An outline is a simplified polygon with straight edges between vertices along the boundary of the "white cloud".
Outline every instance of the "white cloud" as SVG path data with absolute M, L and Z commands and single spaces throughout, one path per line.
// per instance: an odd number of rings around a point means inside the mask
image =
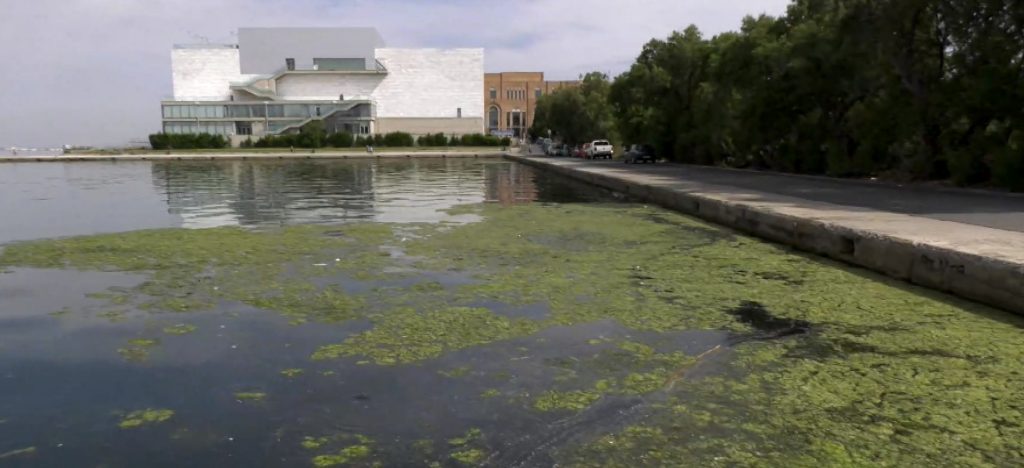
M 511 3 L 488 0 L 458 0 L 451 2 L 394 0 L 11 0 L 0 19 L 0 52 L 4 73 L 0 74 L 0 146 L 46 146 L 64 144 L 123 144 L 159 129 L 159 100 L 170 93 L 169 51 L 172 44 L 197 41 L 234 42 L 233 31 L 240 26 L 376 26 L 391 46 L 418 47 L 486 47 L 488 71 L 517 70 L 546 72 L 551 79 L 570 79 L 591 70 L 622 72 L 649 39 L 662 37 L 694 23 L 709 35 L 736 28 L 745 14 L 781 14 L 789 0 L 587 0 L 529 0 Z

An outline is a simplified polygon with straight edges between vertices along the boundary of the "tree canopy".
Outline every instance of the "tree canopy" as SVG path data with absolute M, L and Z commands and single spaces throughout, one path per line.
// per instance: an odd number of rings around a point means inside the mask
M 608 81 L 589 75 L 579 89 L 562 91 L 545 97 L 542 125 L 571 141 L 601 132 L 618 134 L 623 141 L 651 143 L 664 155 L 681 162 L 764 168 L 783 171 L 844 176 L 884 175 L 917 179 L 951 179 L 962 184 L 990 183 L 1024 191 L 1024 3 L 1019 0 L 794 0 L 782 17 L 746 17 L 739 30 L 708 38 L 693 26 L 646 44 L 630 69 L 605 87 Z M 613 129 L 602 128 L 606 114 L 612 116 Z

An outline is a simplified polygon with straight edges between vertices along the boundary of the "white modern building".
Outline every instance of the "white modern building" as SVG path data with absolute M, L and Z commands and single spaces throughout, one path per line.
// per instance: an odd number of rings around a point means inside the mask
M 414 49 L 388 48 L 374 28 L 241 28 L 238 33 L 238 45 L 177 45 L 172 49 L 173 99 L 162 102 L 163 131 L 167 133 L 208 133 L 229 136 L 236 145 L 245 138 L 294 132 L 313 120 L 322 120 L 329 132 L 349 132 L 355 134 L 378 134 L 401 131 L 417 135 L 440 132 L 458 135 L 484 132 L 484 49 Z

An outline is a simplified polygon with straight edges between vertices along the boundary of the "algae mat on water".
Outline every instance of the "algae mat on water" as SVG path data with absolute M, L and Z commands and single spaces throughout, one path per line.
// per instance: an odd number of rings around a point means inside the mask
M 572 362 L 549 388 L 520 393 L 514 401 L 528 411 L 587 415 L 613 399 L 640 396 L 647 418 L 606 424 L 592 437 L 538 445 L 564 464 L 585 466 L 738 465 L 939 465 L 1008 466 L 1024 462 L 1024 351 L 1019 318 L 793 252 L 663 210 L 633 205 L 531 205 L 508 207 L 476 204 L 456 210 L 481 216 L 472 224 L 300 226 L 254 231 L 233 228 L 145 231 L 12 244 L 0 254 L 0 266 L 141 272 L 149 276 L 137 288 L 97 293 L 113 307 L 162 314 L 214 310 L 226 300 L 280 313 L 295 323 L 368 320 L 372 327 L 321 345 L 311 360 L 351 359 L 369 365 L 412 366 L 468 348 L 482 348 L 559 327 L 613 320 L 630 329 L 654 336 L 689 330 L 727 330 L 737 337 L 722 347 L 691 355 L 627 341 L 608 343 L 593 336 L 594 351 Z M 740 320 L 730 312 L 746 306 L 801 324 L 796 335 L 760 333 L 755 322 Z M 472 449 L 454 445 L 437 459 L 469 464 L 491 459 L 502 444 L 493 440 Z M 372 457 L 381 447 L 316 453 L 315 464 Z M 165 341 L 192 331 L 186 315 L 177 315 Z M 543 315 L 524 317 L 509 312 L 541 306 Z M 689 374 L 709 359 L 718 362 L 713 372 Z M 487 402 L 512 391 L 480 391 Z

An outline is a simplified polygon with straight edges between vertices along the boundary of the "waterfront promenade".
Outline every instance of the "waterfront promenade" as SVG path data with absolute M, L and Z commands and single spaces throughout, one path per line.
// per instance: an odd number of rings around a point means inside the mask
M 626 165 L 618 161 L 592 161 L 532 156 L 508 156 L 520 162 L 544 168 L 784 244 L 860 266 L 904 280 L 1019 313 L 1024 314 L 1024 195 L 912 186 L 904 187 L 890 184 L 672 164 Z

